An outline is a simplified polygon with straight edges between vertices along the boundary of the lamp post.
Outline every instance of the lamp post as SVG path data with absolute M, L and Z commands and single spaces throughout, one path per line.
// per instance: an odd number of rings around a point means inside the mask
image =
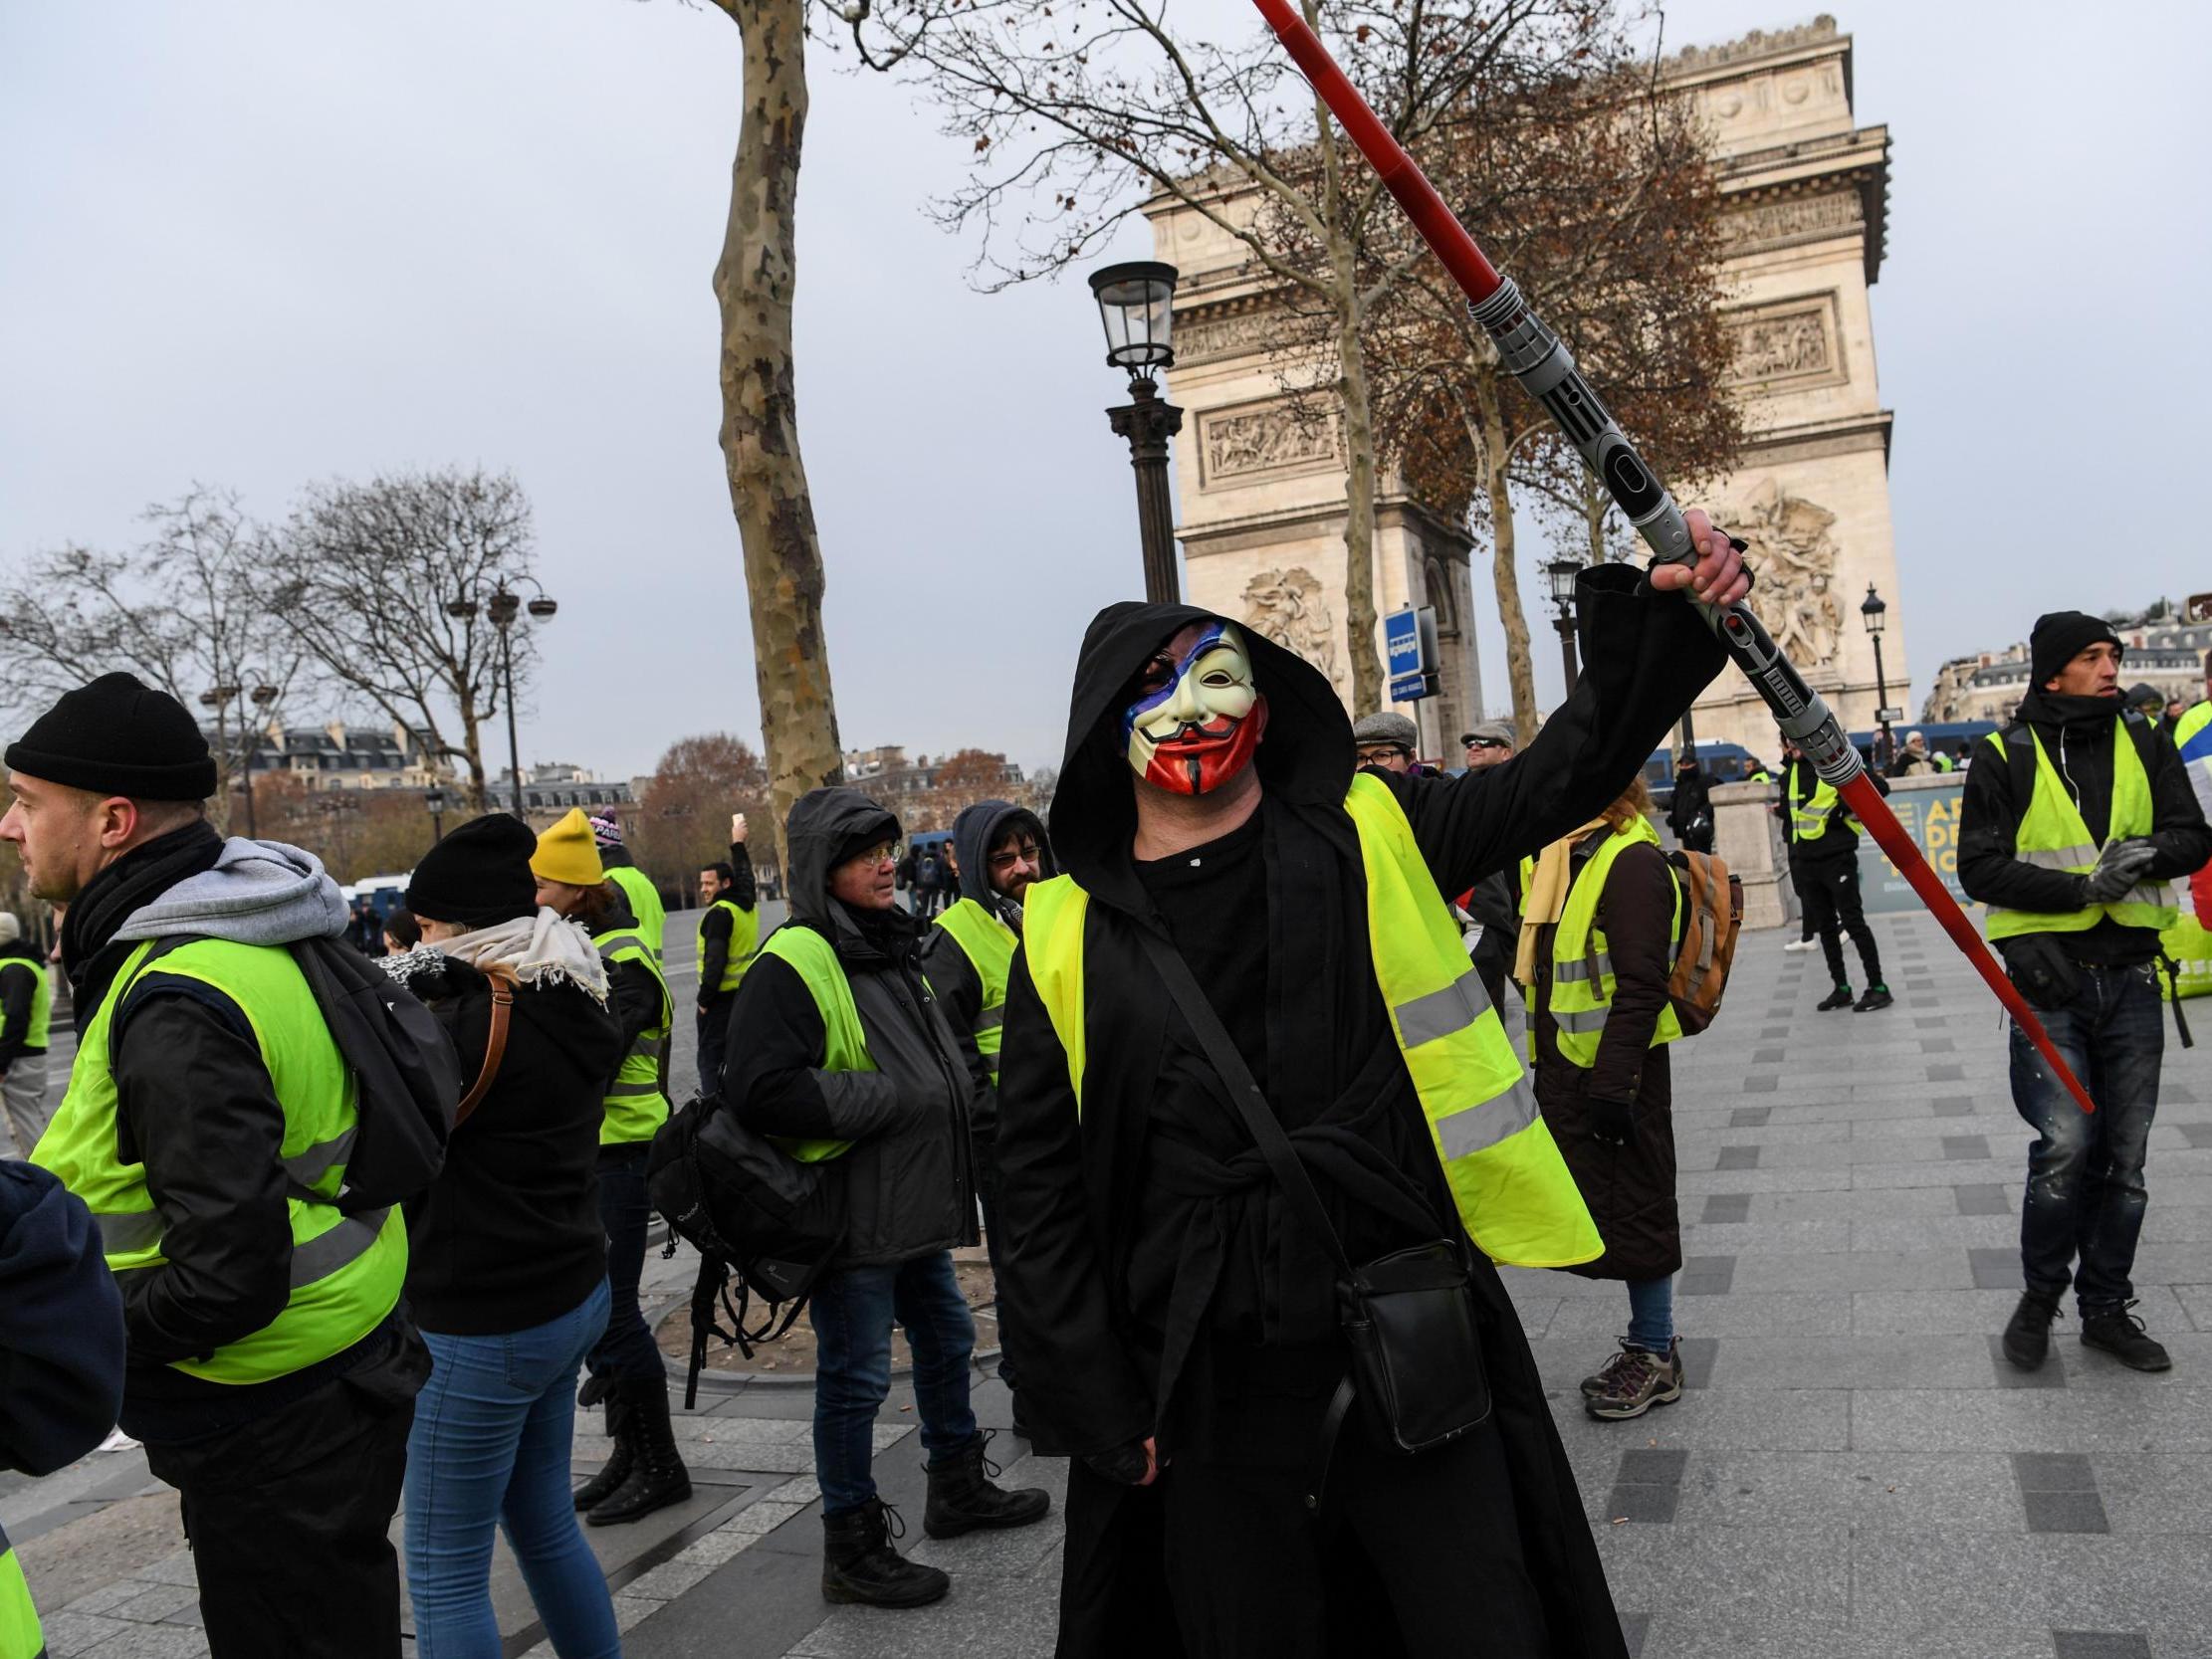
M 1885 768 L 1894 755 L 1894 744 L 1887 713 L 1887 701 L 1881 637 L 1885 624 L 1886 603 L 1879 596 L 1874 584 L 1870 583 L 1860 610 L 1866 631 L 1873 641 L 1877 679 L 1879 735 L 1876 745 L 1876 764 Z
M 520 613 L 527 607 L 523 598 L 509 589 L 504 578 L 483 607 L 500 633 L 501 673 L 509 738 L 513 812 L 518 818 L 525 817 L 523 783 L 520 771 L 512 652 L 512 629 Z M 557 603 L 544 592 L 534 578 L 524 577 L 538 593 L 526 602 L 529 615 L 541 624 L 557 613 Z M 465 621 L 479 614 L 480 605 L 473 597 L 463 596 L 447 602 L 447 614 Z
M 442 816 L 452 802 L 446 790 L 441 786 L 433 785 L 424 791 L 425 804 L 433 819 L 434 843 L 442 842 Z
M 1130 404 L 1107 410 L 1113 430 L 1129 442 L 1137 489 L 1146 596 L 1151 603 L 1173 603 L 1179 601 L 1168 469 L 1169 439 L 1180 430 L 1184 411 L 1160 398 L 1155 371 L 1172 365 L 1172 300 L 1178 277 L 1176 267 L 1158 261 L 1122 263 L 1093 272 L 1088 279 L 1100 311 L 1108 346 L 1107 363 L 1129 371 Z
M 199 702 L 216 713 L 218 749 L 228 753 L 226 711 L 229 705 L 244 694 L 266 724 L 268 708 L 280 694 L 277 687 L 260 680 L 248 671 L 248 677 L 257 681 L 247 693 L 240 685 L 227 683 L 210 688 L 200 696 Z M 244 733 L 243 778 L 248 840 L 258 836 L 252 778 L 256 756 L 264 734 L 262 726 L 257 725 Z
M 1571 698 L 1579 682 L 1579 669 L 1575 644 L 1576 618 L 1575 597 L 1576 581 L 1584 566 L 1579 559 L 1563 554 L 1545 566 L 1555 611 L 1555 626 L 1560 636 L 1566 693 Z

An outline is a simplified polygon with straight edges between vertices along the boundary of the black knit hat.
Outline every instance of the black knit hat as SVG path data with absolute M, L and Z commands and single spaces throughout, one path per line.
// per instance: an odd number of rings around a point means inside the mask
M 148 687 L 128 673 L 116 671 L 66 694 L 5 751 L 6 767 L 40 779 L 109 796 L 157 801 L 201 801 L 214 794 L 217 784 L 216 768 L 203 732 L 184 707 L 168 694 Z
M 2030 636 L 2031 689 L 2041 690 L 2084 650 L 2101 641 L 2121 646 L 2119 638 L 2103 619 L 2077 611 L 2061 611 L 2039 616 Z
M 535 914 L 537 879 L 529 866 L 538 840 L 525 823 L 508 813 L 494 813 L 469 821 L 447 835 L 426 854 L 414 870 L 405 897 L 405 907 L 417 917 L 467 927 L 483 927 Z

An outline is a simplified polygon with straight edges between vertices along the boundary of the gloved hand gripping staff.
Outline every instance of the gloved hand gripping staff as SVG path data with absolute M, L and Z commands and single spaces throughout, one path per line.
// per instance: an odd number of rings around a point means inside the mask
M 1529 308 L 1515 285 L 1493 268 L 1421 170 L 1375 114 L 1289 0 L 1254 0 L 1265 20 L 1468 300 L 1470 313 L 1495 342 L 1502 362 L 1532 398 L 1543 405 L 1660 562 L 1692 562 L 1697 553 L 1680 510 L 1579 371 L 1569 349 Z M 1772 712 L 1783 733 L 1799 746 L 1907 880 L 2084 1111 L 2095 1111 L 2090 1097 L 1972 925 L 1888 808 L 1832 712 L 1781 652 L 1746 603 L 1721 607 L 1698 602 L 1698 611 Z

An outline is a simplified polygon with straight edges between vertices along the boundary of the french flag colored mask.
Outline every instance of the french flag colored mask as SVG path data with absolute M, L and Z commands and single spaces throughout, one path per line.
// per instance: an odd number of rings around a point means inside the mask
M 1197 797 L 1217 790 L 1249 765 L 1266 724 L 1267 702 L 1256 690 L 1252 665 L 1241 634 L 1233 624 L 1217 622 L 1209 625 L 1179 657 L 1170 642 L 1144 667 L 1133 689 L 1137 700 L 1125 709 L 1123 719 L 1129 764 L 1142 778 L 1164 789 Z

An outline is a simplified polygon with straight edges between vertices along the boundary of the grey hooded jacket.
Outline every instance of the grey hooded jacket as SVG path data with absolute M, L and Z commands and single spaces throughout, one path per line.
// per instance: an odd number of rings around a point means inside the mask
M 844 856 L 899 834 L 896 817 L 854 789 L 832 788 L 809 792 L 793 807 L 786 833 L 792 927 L 809 929 L 831 941 L 850 988 L 876 1072 L 825 1072 L 825 1029 L 811 992 L 790 964 L 765 950 L 736 992 L 722 1097 L 747 1128 L 766 1135 L 855 1141 L 838 1160 L 848 1185 L 849 1233 L 843 1266 L 886 1265 L 977 1241 L 975 1168 L 969 1131 L 977 1092 L 952 1031 L 916 961 L 917 922 L 902 910 L 854 912 L 828 895 L 829 870 Z

